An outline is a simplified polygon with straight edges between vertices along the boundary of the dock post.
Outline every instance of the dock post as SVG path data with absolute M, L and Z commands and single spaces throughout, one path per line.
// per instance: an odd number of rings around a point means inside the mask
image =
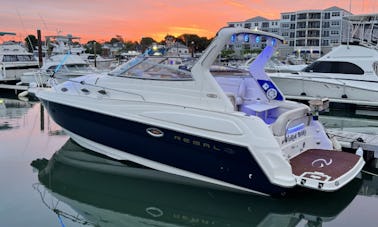
M 38 47 L 38 53 L 39 67 L 41 68 L 43 64 L 42 47 L 41 32 L 42 31 L 38 29 L 37 31 Z

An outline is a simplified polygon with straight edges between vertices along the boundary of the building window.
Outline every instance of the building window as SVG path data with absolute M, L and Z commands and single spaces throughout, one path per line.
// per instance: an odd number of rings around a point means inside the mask
M 330 41 L 332 45 L 338 45 L 339 44 L 339 40 L 335 39 L 333 39 Z
M 288 15 L 283 15 L 282 18 L 283 20 L 287 20 L 291 17 Z
M 339 35 L 339 31 L 337 30 L 331 30 L 331 35 Z
M 324 14 L 324 19 L 330 19 L 330 13 L 328 12 Z
M 340 12 L 332 12 L 331 16 L 332 14 L 332 17 L 339 17 L 340 16 Z
M 322 46 L 329 46 L 329 40 L 322 40 Z
M 332 21 L 331 24 L 331 26 L 339 26 L 340 25 L 340 21 Z
M 322 27 L 325 28 L 329 28 L 330 26 L 330 24 L 328 20 L 327 22 L 323 22 Z

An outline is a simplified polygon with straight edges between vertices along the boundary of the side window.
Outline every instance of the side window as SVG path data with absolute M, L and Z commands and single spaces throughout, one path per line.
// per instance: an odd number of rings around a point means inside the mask
M 356 74 L 360 75 L 364 74 L 364 71 L 358 66 L 352 63 L 346 62 L 329 62 L 317 61 L 319 62 L 315 62 L 304 69 L 305 72 L 310 72 L 327 73 L 348 74 Z
M 327 63 L 329 62 L 316 61 L 318 62 L 314 62 L 308 66 L 303 70 L 306 72 L 311 72 L 326 73 L 331 71 L 331 64 Z
M 364 75 L 364 71 L 358 66 L 352 63 L 346 62 L 340 62 L 336 65 L 338 66 L 334 71 L 334 73 L 352 74 Z

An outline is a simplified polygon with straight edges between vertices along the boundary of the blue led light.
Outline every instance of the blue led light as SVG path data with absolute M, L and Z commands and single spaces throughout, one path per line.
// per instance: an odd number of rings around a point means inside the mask
M 255 41 L 257 43 L 261 42 L 260 41 L 260 36 L 256 36 Z
M 272 46 L 275 46 L 277 40 L 276 39 L 272 39 L 271 42 Z
M 231 43 L 234 43 L 236 39 L 236 35 L 234 33 L 231 37 Z
M 290 134 L 297 132 L 304 129 L 305 128 L 305 124 L 304 123 L 300 123 L 302 124 L 299 124 L 290 128 L 287 129 L 287 133 Z
M 249 35 L 247 34 L 244 35 L 244 40 L 245 42 L 249 42 Z

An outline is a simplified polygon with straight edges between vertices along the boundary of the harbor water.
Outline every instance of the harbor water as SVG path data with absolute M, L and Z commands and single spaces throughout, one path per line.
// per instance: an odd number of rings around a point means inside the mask
M 156 226 L 278 226 L 355 226 L 374 227 L 378 225 L 378 181 L 376 160 L 372 160 L 360 175 L 338 192 L 326 193 L 302 190 L 282 198 L 267 197 L 210 187 L 175 176 L 163 173 L 125 161 L 119 162 L 102 156 L 81 147 L 71 140 L 51 118 L 38 101 L 22 101 L 11 95 L 0 95 L 0 226 Z M 320 116 L 326 127 L 378 135 L 378 117 L 356 118 L 335 116 Z M 146 149 L 152 149 L 146 143 Z

